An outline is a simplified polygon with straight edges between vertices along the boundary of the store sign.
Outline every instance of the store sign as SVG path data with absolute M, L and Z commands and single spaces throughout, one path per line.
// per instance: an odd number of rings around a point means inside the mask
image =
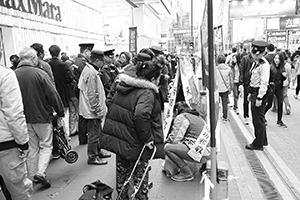
M 286 42 L 287 40 L 287 35 L 286 30 L 281 30 L 283 31 L 271 31 L 267 32 L 267 42 L 275 43 L 280 42 Z
M 130 52 L 135 55 L 137 54 L 137 27 L 130 27 L 129 30 L 129 52 Z
M 32 14 L 51 19 L 58 21 L 62 21 L 60 7 L 46 1 L 38 0 L 0 0 L 0 6 L 19 11 Z
M 290 16 L 295 14 L 295 0 L 242 0 L 244 1 L 237 0 L 234 0 L 230 1 L 230 19 L 240 19 L 250 17 L 263 17 L 272 16 L 285 15 Z
M 300 43 L 300 31 L 289 31 L 289 44 L 294 44 L 299 45 Z
M 295 17 L 293 16 L 291 17 L 281 17 L 280 20 L 280 29 L 299 29 L 300 27 L 300 17 L 295 16 Z

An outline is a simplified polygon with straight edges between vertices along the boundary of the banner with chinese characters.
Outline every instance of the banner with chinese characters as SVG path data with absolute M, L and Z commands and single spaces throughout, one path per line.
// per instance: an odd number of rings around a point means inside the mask
M 177 70 L 176 73 L 174 80 L 170 84 L 169 93 L 168 100 L 169 98 L 169 103 L 165 103 L 164 115 L 163 120 L 163 130 L 165 138 L 167 137 L 171 124 L 173 117 L 173 110 L 176 102 L 177 92 L 178 89 L 177 89 L 179 81 L 179 70 Z M 178 64 L 180 68 L 180 63 L 178 63 Z
M 292 16 L 288 17 L 280 17 L 280 30 L 293 29 L 299 29 L 300 27 L 300 17 L 296 16 Z
M 134 55 L 138 54 L 137 53 L 137 27 L 130 27 L 129 30 L 129 52 L 133 54 Z

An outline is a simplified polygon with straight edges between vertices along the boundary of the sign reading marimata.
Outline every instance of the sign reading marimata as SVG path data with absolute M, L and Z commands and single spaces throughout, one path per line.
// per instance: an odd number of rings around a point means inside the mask
M 19 11 L 32 14 L 51 19 L 58 21 L 62 21 L 60 7 L 46 1 L 38 0 L 0 0 L 0 6 Z

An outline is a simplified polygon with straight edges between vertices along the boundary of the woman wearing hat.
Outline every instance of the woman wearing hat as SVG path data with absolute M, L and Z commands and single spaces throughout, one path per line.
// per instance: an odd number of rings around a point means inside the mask
M 129 176 L 144 145 L 146 145 L 146 152 L 138 164 L 133 176 L 134 182 L 140 180 L 148 164 L 148 155 L 152 153 L 153 145 L 163 144 L 163 134 L 161 114 L 161 107 L 158 95 L 159 90 L 158 85 L 160 78 L 160 64 L 149 61 L 136 64 L 136 77 L 131 76 L 124 73 L 119 75 L 119 81 L 116 86 L 116 92 L 110 104 L 103 129 L 103 135 L 100 141 L 101 147 L 116 154 L 116 187 L 119 194 L 125 181 Z M 148 181 L 149 173 L 146 171 L 146 176 L 142 183 L 142 185 L 136 196 L 136 199 L 148 199 Z M 121 199 L 129 199 L 128 188 L 128 184 L 121 195 Z

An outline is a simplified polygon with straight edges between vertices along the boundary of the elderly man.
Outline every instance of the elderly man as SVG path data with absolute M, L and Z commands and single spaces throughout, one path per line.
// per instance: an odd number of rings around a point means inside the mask
M 1 185 L 2 187 L 5 181 L 5 191 L 3 187 L 2 189 L 6 199 L 17 199 L 28 200 L 32 199 L 32 191 L 33 193 L 32 182 L 27 178 L 26 157 L 28 153 L 28 143 L 29 139 L 23 108 L 22 98 L 18 81 L 14 72 L 6 67 L 0 65 L 0 137 L 0 176 Z M 1 51 L 0 53 L 0 60 L 1 58 Z
M 103 66 L 103 62 L 104 55 L 102 51 L 93 50 L 91 54 L 91 64 L 87 64 L 83 70 L 79 80 L 78 87 L 80 89 L 79 104 L 79 114 L 87 121 L 88 143 L 87 151 L 88 155 L 88 164 L 101 165 L 107 164 L 107 161 L 102 160 L 101 158 L 110 157 L 110 155 L 102 153 L 100 148 L 99 143 L 100 134 L 102 130 L 101 124 L 107 112 L 107 108 L 105 104 L 105 94 L 103 85 L 100 78 L 98 70 Z
M 53 108 L 59 117 L 64 117 L 64 110 L 62 102 L 58 93 L 55 88 L 53 82 L 46 72 L 36 67 L 38 64 L 37 52 L 31 48 L 25 48 L 20 53 L 20 62 L 18 67 L 15 71 L 18 79 L 23 99 L 24 109 L 27 125 L 29 136 L 29 148 L 30 150 L 27 161 L 29 173 L 29 177 L 34 179 L 35 183 L 40 183 L 47 187 L 51 186 L 50 182 L 46 178 L 46 172 L 50 159 L 53 146 L 52 145 L 52 125 L 53 115 L 52 117 Z

